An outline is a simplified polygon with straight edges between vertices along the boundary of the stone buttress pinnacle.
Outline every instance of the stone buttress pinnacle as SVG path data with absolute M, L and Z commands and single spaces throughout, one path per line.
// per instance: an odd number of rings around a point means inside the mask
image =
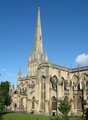
M 38 12 L 37 21 L 36 28 L 35 39 L 34 52 L 34 59 L 38 59 L 41 58 L 42 54 L 43 56 L 43 52 L 42 39 L 42 35 L 41 26 L 40 13 L 40 7 L 38 7 Z

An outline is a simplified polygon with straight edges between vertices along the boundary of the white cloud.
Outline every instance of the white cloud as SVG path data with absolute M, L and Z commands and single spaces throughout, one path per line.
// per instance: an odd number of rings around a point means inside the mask
M 76 64 L 80 66 L 88 66 L 88 54 L 83 53 L 83 54 L 78 55 L 75 60 Z

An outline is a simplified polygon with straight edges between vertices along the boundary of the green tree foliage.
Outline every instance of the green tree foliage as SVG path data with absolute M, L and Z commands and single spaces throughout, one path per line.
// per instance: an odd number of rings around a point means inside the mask
M 88 108 L 86 108 L 85 113 L 85 120 L 88 120 Z
M 59 103 L 58 110 L 62 113 L 63 117 L 64 120 L 68 120 L 69 119 L 68 114 L 70 110 L 71 106 L 67 98 L 66 97 L 62 100 L 59 100 Z
M 4 109 L 4 104 L 5 100 L 3 96 L 2 97 L 2 92 L 0 90 L 0 114 Z
M 8 81 L 4 82 L 1 82 L 0 85 L 0 110 L 3 110 L 4 108 L 4 106 L 9 106 L 11 103 L 11 98 L 9 94 L 9 90 L 10 86 Z

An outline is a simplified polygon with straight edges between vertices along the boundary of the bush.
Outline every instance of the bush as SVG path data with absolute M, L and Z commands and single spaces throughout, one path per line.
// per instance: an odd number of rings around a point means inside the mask
M 70 110 L 71 106 L 67 98 L 65 96 L 64 100 L 59 100 L 59 104 L 58 109 L 62 114 L 63 116 L 63 120 L 69 120 L 68 114 Z

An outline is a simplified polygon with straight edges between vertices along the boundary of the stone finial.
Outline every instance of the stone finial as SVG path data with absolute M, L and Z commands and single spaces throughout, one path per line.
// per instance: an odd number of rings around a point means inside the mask
M 45 61 L 48 62 L 48 53 L 46 51 L 45 57 Z

